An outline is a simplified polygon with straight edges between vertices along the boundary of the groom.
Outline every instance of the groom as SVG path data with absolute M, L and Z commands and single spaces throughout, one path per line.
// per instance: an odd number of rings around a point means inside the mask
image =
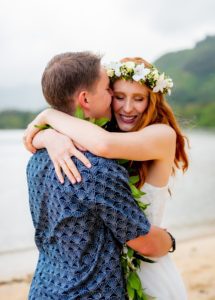
M 31 286 L 29 300 L 78 300 L 103 299 L 120 300 L 125 299 L 125 293 L 122 272 L 120 262 L 120 255 L 123 244 L 127 243 L 132 249 L 149 256 L 162 256 L 170 250 L 172 242 L 169 234 L 162 229 L 150 225 L 145 216 L 141 213 L 132 196 L 128 183 L 127 172 L 113 160 L 98 157 L 88 152 L 86 154 L 93 166 L 89 169 L 74 157 L 75 162 L 82 177 L 82 182 L 72 185 L 66 177 L 62 186 L 56 177 L 55 170 L 46 150 L 41 150 L 32 156 L 28 164 L 27 173 L 30 207 L 35 230 L 35 241 L 39 251 L 39 258 Z M 80 52 L 56 55 L 49 63 L 44 72 L 42 81 L 43 93 L 48 103 L 53 107 L 68 113 L 73 113 L 77 105 L 81 105 L 87 116 L 95 118 L 110 117 L 110 110 L 111 96 L 109 92 L 109 81 L 105 71 L 101 66 L 99 57 L 89 52 Z

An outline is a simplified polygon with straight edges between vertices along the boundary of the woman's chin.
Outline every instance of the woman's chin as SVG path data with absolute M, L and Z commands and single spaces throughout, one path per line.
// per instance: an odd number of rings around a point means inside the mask
M 134 128 L 135 124 L 131 124 L 121 123 L 122 122 L 118 123 L 118 126 L 121 131 L 128 132 L 132 130 Z

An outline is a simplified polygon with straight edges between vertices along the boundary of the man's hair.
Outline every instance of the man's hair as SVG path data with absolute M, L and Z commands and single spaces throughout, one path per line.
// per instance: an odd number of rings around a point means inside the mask
M 74 104 L 73 95 L 77 92 L 82 88 L 90 90 L 94 87 L 96 83 L 100 76 L 100 68 L 101 56 L 99 56 L 90 52 L 69 52 L 54 56 L 51 60 L 46 67 L 42 76 L 42 88 L 43 94 L 46 100 L 52 107 L 65 112 L 70 113 L 74 112 Z

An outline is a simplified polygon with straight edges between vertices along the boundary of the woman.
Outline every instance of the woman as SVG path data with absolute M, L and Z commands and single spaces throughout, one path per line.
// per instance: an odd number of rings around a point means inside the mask
M 146 213 L 152 225 L 162 226 L 165 203 L 169 197 L 168 184 L 170 176 L 175 173 L 176 168 L 185 171 L 188 167 L 188 161 L 185 149 L 185 138 L 182 134 L 171 109 L 164 98 L 164 94 L 170 91 L 173 84 L 171 79 L 159 74 L 157 69 L 141 58 L 128 58 L 107 67 L 107 73 L 111 80 L 113 92 L 113 100 L 112 107 L 118 132 L 109 132 L 95 125 L 54 110 L 48 110 L 36 119 L 38 124 L 48 123 L 60 133 L 56 133 L 53 129 L 42 132 L 34 138 L 33 145 L 37 148 L 46 147 L 54 163 L 59 179 L 63 182 L 60 167 L 64 171 L 73 183 L 82 179 L 70 159 L 71 154 L 77 156 L 86 165 L 90 163 L 84 158 L 83 154 L 76 149 L 69 137 L 78 145 L 79 149 L 84 148 L 95 154 L 108 158 L 122 158 L 132 161 L 132 166 L 139 175 L 140 180 L 137 185 L 146 193 L 141 200 L 145 203 L 149 203 Z M 186 299 L 186 293 L 181 279 L 170 257 L 167 255 L 159 259 L 156 264 L 142 263 L 139 274 L 146 293 L 160 300 Z M 62 136 L 63 133 L 68 137 Z M 55 142 L 58 137 L 58 143 Z

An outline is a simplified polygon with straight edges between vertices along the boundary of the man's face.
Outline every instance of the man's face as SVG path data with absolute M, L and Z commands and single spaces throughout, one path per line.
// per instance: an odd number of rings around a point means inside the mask
M 92 92 L 88 92 L 87 98 L 89 106 L 89 110 L 88 112 L 90 117 L 98 119 L 104 117 L 111 119 L 111 107 L 112 95 L 111 91 L 109 87 L 109 79 L 104 68 L 101 68 L 100 77 L 95 86 Z

